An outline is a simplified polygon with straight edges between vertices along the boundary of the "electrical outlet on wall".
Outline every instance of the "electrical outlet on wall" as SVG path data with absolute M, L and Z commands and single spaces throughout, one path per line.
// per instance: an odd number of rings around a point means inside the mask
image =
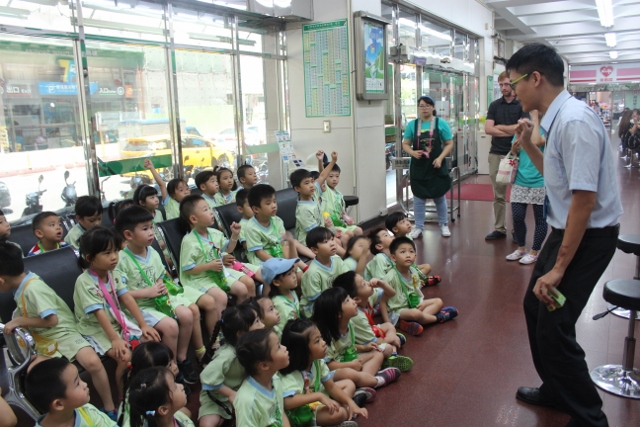
M 323 123 L 323 132 L 326 133 L 330 133 L 331 131 L 331 121 L 329 120 L 324 120 Z

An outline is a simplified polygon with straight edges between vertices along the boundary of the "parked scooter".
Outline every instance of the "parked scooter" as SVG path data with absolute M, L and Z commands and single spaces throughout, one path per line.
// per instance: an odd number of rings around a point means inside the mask
M 44 178 L 42 174 L 38 178 L 38 189 L 36 192 L 28 193 L 25 198 L 25 202 L 26 206 L 22 214 L 23 217 L 30 215 L 36 214 L 42 212 L 43 207 L 40 203 L 40 199 L 43 193 L 47 191 L 46 189 L 40 190 L 41 184 Z
M 0 208 L 5 214 L 9 214 L 13 213 L 13 210 L 8 208 L 11 204 L 11 197 L 10 193 L 9 188 L 5 183 L 0 181 Z
M 389 143 L 385 144 L 385 160 L 386 168 L 387 170 L 391 168 L 393 161 L 393 160 L 396 156 L 396 151 L 395 142 L 391 143 Z
M 62 201 L 65 202 L 65 207 L 75 206 L 78 196 L 75 187 L 75 181 L 69 185 L 68 180 L 70 174 L 67 169 L 64 173 L 65 187 L 62 191 L 61 196 Z

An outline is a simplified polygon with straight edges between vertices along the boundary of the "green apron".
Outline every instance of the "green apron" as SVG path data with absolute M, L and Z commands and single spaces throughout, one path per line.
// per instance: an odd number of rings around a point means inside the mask
M 433 168 L 433 160 L 437 158 L 443 151 L 444 145 L 438 130 L 438 124 L 439 118 L 435 117 L 433 133 L 433 140 L 429 152 L 430 131 L 421 131 L 422 122 L 419 118 L 409 125 L 415 128 L 413 146 L 413 150 L 421 150 L 429 151 L 428 158 L 422 157 L 418 159 L 411 157 L 410 162 L 410 181 L 413 195 L 421 199 L 432 199 L 444 196 L 450 190 L 452 181 L 448 171 L 446 158 L 442 163 L 440 168 Z

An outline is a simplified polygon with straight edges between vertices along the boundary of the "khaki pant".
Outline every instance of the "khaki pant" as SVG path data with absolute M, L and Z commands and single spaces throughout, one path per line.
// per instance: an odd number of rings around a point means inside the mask
M 506 196 L 507 184 L 497 183 L 496 178 L 499 167 L 500 161 L 504 156 L 502 155 L 490 153 L 488 159 L 490 176 L 492 183 L 494 195 L 493 210 L 494 208 L 494 229 L 498 231 L 506 234 L 507 231 L 505 222 L 506 202 Z

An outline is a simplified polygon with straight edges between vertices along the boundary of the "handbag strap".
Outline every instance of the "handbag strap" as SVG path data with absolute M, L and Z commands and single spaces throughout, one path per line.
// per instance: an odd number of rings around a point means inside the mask
M 27 281 L 24 286 L 22 292 L 21 297 L 22 309 L 23 317 L 28 317 L 27 315 L 25 299 L 25 295 L 27 287 L 35 278 L 36 277 L 33 277 Z
M 128 342 L 129 338 L 129 330 L 124 319 L 124 315 L 121 310 L 119 302 L 117 296 L 115 292 L 115 287 L 111 275 L 107 273 L 109 281 L 111 288 L 111 292 L 113 292 L 113 297 L 107 288 L 105 282 L 94 272 L 90 269 L 90 274 L 95 275 L 98 281 L 99 286 L 102 292 L 104 297 L 111 308 L 116 319 L 120 325 L 122 329 L 122 334 L 124 339 Z
M 409 293 L 405 284 L 404 279 L 395 266 L 394 269 L 400 282 L 403 292 L 404 293 L 407 300 L 408 302 L 409 300 Z
M 153 284 L 148 276 L 141 267 L 134 255 L 128 248 L 126 248 L 122 251 L 125 252 L 134 263 L 141 275 L 145 281 L 150 287 L 154 285 Z

